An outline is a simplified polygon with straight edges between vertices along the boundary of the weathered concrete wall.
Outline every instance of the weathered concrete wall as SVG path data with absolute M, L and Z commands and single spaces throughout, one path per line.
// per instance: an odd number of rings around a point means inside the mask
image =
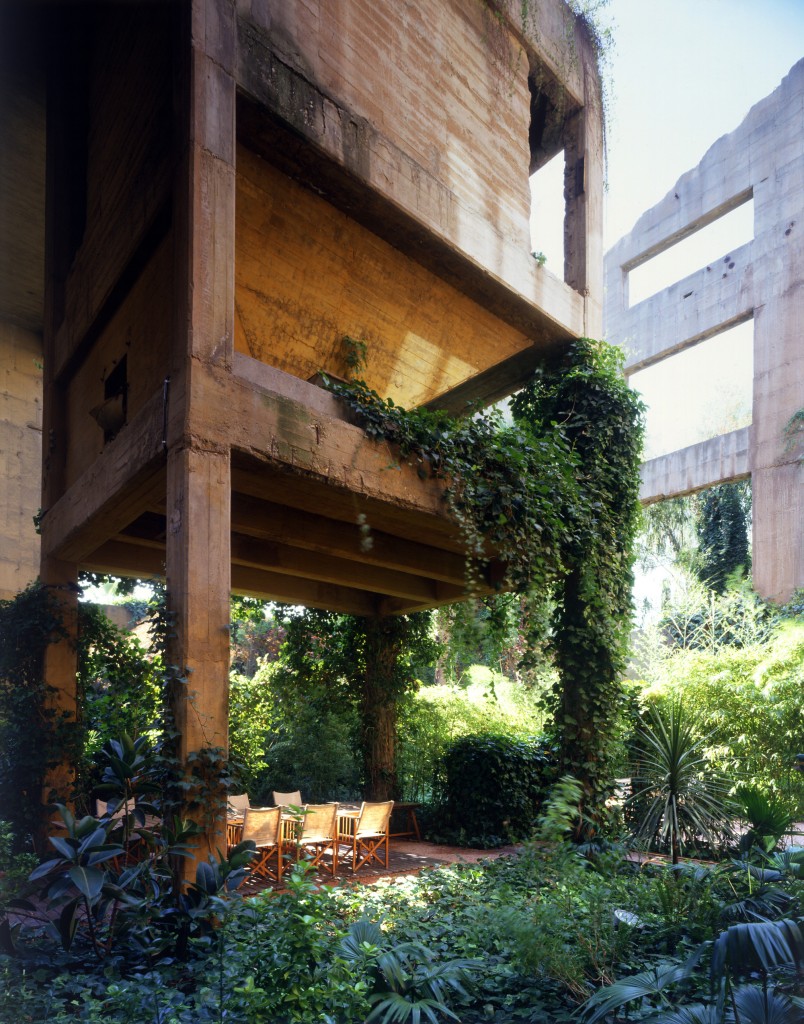
M 361 2 L 246 0 L 238 6 L 236 77 L 239 94 L 271 110 L 293 135 L 263 139 L 262 152 L 271 160 L 290 162 L 289 172 L 332 201 L 336 186 L 310 171 L 310 151 L 295 159 L 298 136 L 360 187 L 343 204 L 356 219 L 449 280 L 470 278 L 471 264 L 507 290 L 509 307 L 517 299 L 540 308 L 548 320 L 566 327 L 570 334 L 599 333 L 601 289 L 602 143 L 599 83 L 589 39 L 567 6 L 557 0 L 542 0 L 524 21 L 519 3 L 502 3 L 498 14 L 482 3 L 450 0 L 437 4 L 402 5 L 384 0 Z M 538 265 L 530 255 L 528 179 L 535 156 L 531 144 L 531 88 L 536 78 L 555 99 L 553 114 L 560 127 L 548 145 L 554 153 L 564 149 L 567 162 L 567 241 L 563 281 Z M 259 150 L 258 130 L 250 132 L 246 111 L 238 107 L 239 141 Z
M 367 347 L 366 365 L 360 374 L 372 389 L 406 407 L 418 406 L 528 346 L 528 338 L 310 191 L 299 186 L 275 168 L 239 146 L 238 159 L 235 349 L 307 381 L 320 370 L 343 377 L 351 376 L 343 338 L 360 339 Z
M 37 576 L 39 571 L 39 538 L 35 531 L 32 516 L 39 507 L 41 479 L 42 344 L 40 335 L 0 321 L 0 599 L 10 599 Z
M 697 167 L 683 175 L 660 203 L 641 217 L 630 234 L 618 242 L 606 256 L 606 335 L 626 348 L 628 374 L 647 366 L 753 316 L 754 324 L 753 416 L 745 456 L 739 454 L 745 440 L 738 433 L 654 460 L 645 469 L 642 496 L 647 503 L 751 473 L 753 495 L 753 561 L 755 586 L 764 596 L 782 601 L 804 583 L 804 466 L 801 448 L 789 445 L 784 430 L 793 415 L 804 406 L 804 346 L 800 329 L 804 319 L 804 60 L 797 63 L 774 92 L 753 107 L 739 128 L 715 142 Z M 628 309 L 627 272 L 752 196 L 754 209 L 754 239 L 659 293 Z

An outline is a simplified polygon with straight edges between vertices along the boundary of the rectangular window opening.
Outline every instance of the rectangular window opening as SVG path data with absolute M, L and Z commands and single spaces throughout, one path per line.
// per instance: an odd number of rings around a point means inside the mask
M 544 266 L 561 280 L 565 280 L 564 259 L 564 238 L 566 211 L 564 192 L 564 136 L 570 111 L 566 91 L 547 68 L 532 59 L 528 77 L 530 96 L 530 118 L 528 132 L 530 158 L 529 175 L 531 197 L 530 218 L 531 254 L 540 266 Z
M 629 376 L 630 385 L 641 394 L 647 406 L 644 459 L 649 460 L 749 425 L 752 420 L 754 322 L 752 318 L 665 358 Z
M 719 276 L 729 273 L 735 268 L 731 253 L 753 239 L 753 195 L 747 195 L 716 217 L 643 262 L 630 268 L 627 273 L 627 285 L 629 308 L 703 268 Z
M 564 189 L 564 153 L 562 149 L 530 176 L 531 205 L 530 224 L 531 254 L 535 260 L 562 280 L 564 279 L 564 234 L 565 212 Z

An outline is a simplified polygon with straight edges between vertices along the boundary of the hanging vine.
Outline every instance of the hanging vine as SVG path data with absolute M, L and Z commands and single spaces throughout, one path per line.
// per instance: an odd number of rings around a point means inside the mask
M 561 430 L 573 453 L 582 500 L 565 508 L 566 527 L 561 540 L 562 569 L 553 589 L 552 645 L 559 676 L 551 697 L 553 724 L 561 743 L 562 770 L 582 779 L 591 807 L 599 807 L 611 781 L 609 751 L 624 698 L 620 683 L 625 665 L 631 623 L 634 547 L 641 517 L 638 499 L 640 462 L 644 429 L 644 405 L 622 376 L 622 353 L 613 347 L 581 340 L 571 348 L 562 366 L 537 374 L 513 402 L 514 416 L 536 433 L 553 424 Z
M 465 546 L 467 594 L 476 596 L 486 584 L 485 571 L 493 554 L 505 564 L 504 588 L 522 594 L 528 642 L 524 659 L 526 665 L 543 638 L 547 622 L 560 679 L 550 701 L 554 727 L 561 745 L 562 770 L 581 778 L 591 807 L 599 805 L 607 787 L 612 728 L 621 699 L 619 687 L 630 624 L 633 545 L 639 520 L 638 492 L 643 423 L 641 402 L 622 377 L 620 353 L 608 345 L 583 339 L 571 344 L 559 364 L 539 370 L 512 403 L 513 423 L 506 423 L 497 409 L 459 418 L 425 409 L 406 410 L 377 395 L 362 381 L 328 383 L 330 390 L 350 406 L 368 437 L 389 442 L 400 460 L 415 466 L 420 476 L 442 479 L 448 510 L 460 528 Z

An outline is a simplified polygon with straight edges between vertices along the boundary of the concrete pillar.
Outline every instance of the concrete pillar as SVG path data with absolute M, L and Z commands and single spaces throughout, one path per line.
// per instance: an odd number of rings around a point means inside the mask
M 215 764 L 228 755 L 228 700 L 230 593 L 230 462 L 228 453 L 198 451 L 175 447 L 168 457 L 166 573 L 169 610 L 174 616 L 175 635 L 170 652 L 170 661 L 187 680 L 172 686 L 170 701 L 179 737 L 176 751 L 183 765 Z M 195 853 L 202 860 L 218 849 L 225 851 L 225 794 L 218 787 L 215 772 L 205 772 L 198 780 L 198 790 L 189 792 L 183 813 L 205 828 Z

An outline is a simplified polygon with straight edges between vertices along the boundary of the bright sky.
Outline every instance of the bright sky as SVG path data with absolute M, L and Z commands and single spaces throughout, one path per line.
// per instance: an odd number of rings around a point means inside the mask
M 611 0 L 601 13 L 601 20 L 613 26 L 614 39 L 609 89 L 607 247 L 632 228 L 641 213 L 662 198 L 682 173 L 696 165 L 713 141 L 739 125 L 751 107 L 775 89 L 792 66 L 804 56 L 804 0 Z
M 608 85 L 608 185 L 606 205 L 606 248 L 631 229 L 641 214 L 660 200 L 684 172 L 696 165 L 711 145 L 721 136 L 736 128 L 754 104 L 773 91 L 804 52 L 804 0 L 611 0 L 600 14 L 602 22 L 613 25 L 614 42 Z M 750 421 L 750 396 L 752 327 L 750 323 L 631 379 L 649 403 L 647 456 L 658 455 Z M 703 243 L 682 272 L 657 283 L 662 286 L 719 257 L 751 236 L 751 203 L 733 216 L 733 234 L 730 238 L 725 220 L 720 240 L 692 237 L 689 244 Z M 683 404 L 669 392 L 677 361 L 678 379 L 685 381 Z M 648 282 L 636 295 L 637 274 L 630 276 L 632 302 L 656 290 Z M 731 374 L 727 382 L 721 376 L 716 396 L 705 383 L 714 382 L 713 365 Z

